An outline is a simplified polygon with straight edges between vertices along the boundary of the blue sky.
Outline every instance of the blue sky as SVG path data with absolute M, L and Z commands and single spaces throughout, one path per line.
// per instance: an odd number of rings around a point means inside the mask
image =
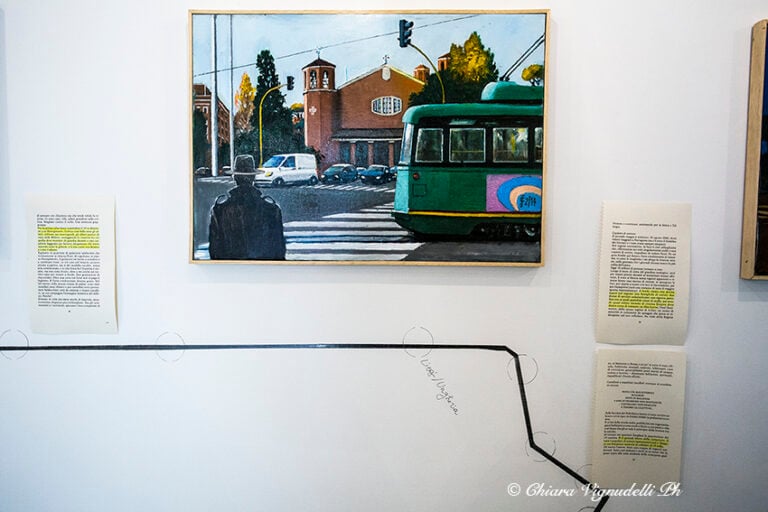
M 235 90 L 239 85 L 243 72 L 247 72 L 254 83 L 257 74 L 255 64 L 257 53 L 268 48 L 276 60 L 276 69 L 282 83 L 289 74 L 296 77 L 296 89 L 290 93 L 283 88 L 288 104 L 302 102 L 302 67 L 317 58 L 319 48 L 321 58 L 336 65 L 336 86 L 340 85 L 383 64 L 385 55 L 389 55 L 389 64 L 410 74 L 418 64 L 430 65 L 413 48 L 400 48 L 398 44 L 398 20 L 404 18 L 414 22 L 412 42 L 420 48 L 436 63 L 437 58 L 449 50 L 451 43 L 463 44 L 472 31 L 478 32 L 485 46 L 493 51 L 498 69 L 503 74 L 545 31 L 545 16 L 541 14 L 471 14 L 463 13 L 421 14 L 285 14 L 221 14 L 217 16 L 217 60 L 219 96 L 226 105 L 230 106 L 230 16 L 232 29 L 232 60 Z M 212 14 L 193 14 L 192 21 L 193 82 L 210 85 L 212 66 Z M 531 63 L 544 63 L 544 46 L 540 46 L 510 78 L 521 83 L 520 71 Z

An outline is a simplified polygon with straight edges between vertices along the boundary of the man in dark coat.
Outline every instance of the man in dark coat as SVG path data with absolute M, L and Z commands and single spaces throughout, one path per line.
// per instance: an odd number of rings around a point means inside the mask
M 238 155 L 235 159 L 233 174 L 236 186 L 226 194 L 218 197 L 212 208 L 209 229 L 209 251 L 211 259 L 240 260 L 284 260 L 286 250 L 283 230 L 281 209 L 270 197 L 262 197 L 261 193 L 254 185 L 256 171 L 254 159 L 251 155 Z

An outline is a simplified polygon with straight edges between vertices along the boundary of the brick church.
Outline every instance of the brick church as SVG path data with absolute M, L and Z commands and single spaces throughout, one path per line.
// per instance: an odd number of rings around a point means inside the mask
M 357 166 L 367 166 L 373 164 L 395 165 L 399 157 L 403 127 L 402 116 L 407 107 L 409 97 L 412 93 L 421 91 L 429 73 L 428 67 L 419 65 L 411 76 L 386 63 L 336 88 L 335 65 L 319 58 L 303 67 L 305 144 L 313 147 L 321 153 L 320 169 L 324 169 L 336 163 L 350 163 Z

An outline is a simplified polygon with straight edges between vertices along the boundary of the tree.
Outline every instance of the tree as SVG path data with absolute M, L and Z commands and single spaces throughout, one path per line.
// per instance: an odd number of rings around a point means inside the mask
M 478 33 L 473 31 L 462 47 L 455 44 L 451 44 L 450 55 L 451 60 L 449 68 L 456 75 L 465 82 L 482 83 L 483 85 L 498 78 L 498 72 L 494 60 L 494 55 L 490 50 L 485 48 Z
M 275 68 L 274 58 L 269 50 L 263 50 L 258 54 L 256 65 L 259 73 L 253 102 L 254 108 L 251 118 L 252 130 L 236 138 L 236 149 L 238 154 L 248 151 L 255 155 L 258 160 L 259 146 L 259 105 L 263 98 L 261 122 L 263 153 L 265 159 L 274 154 L 293 152 L 308 152 L 303 140 L 303 134 L 296 131 L 293 126 L 291 110 L 285 106 L 285 96 L 277 89 L 264 96 L 271 89 L 281 84 Z
M 254 109 L 254 99 L 256 94 L 256 90 L 253 86 L 248 73 L 243 73 L 240 85 L 235 96 L 235 100 L 236 112 L 234 118 L 234 123 L 236 131 L 240 133 L 246 132 L 252 129 L 251 119 Z
M 277 124 L 290 123 L 290 111 L 285 105 L 285 97 L 279 89 L 271 92 L 264 98 L 264 95 L 271 89 L 281 84 L 275 68 L 274 58 L 269 50 L 263 50 L 258 54 L 256 64 L 258 72 L 257 83 L 254 100 L 255 106 L 251 123 L 254 127 L 258 129 L 259 105 L 263 97 L 264 101 L 262 107 L 262 121 L 265 126 Z
M 521 78 L 525 81 L 528 81 L 531 85 L 536 86 L 542 85 L 544 78 L 544 66 L 539 64 L 532 64 L 524 69 L 521 74 Z
M 479 101 L 482 90 L 487 83 L 497 80 L 499 75 L 492 52 L 484 46 L 480 37 L 477 32 L 473 32 L 463 45 L 451 44 L 449 55 L 450 59 L 447 69 L 441 72 L 441 76 L 445 90 L 446 103 L 462 103 Z M 439 81 L 436 75 L 432 74 L 428 78 L 422 91 L 412 94 L 409 99 L 409 106 L 434 103 L 440 103 L 442 99 L 442 93 Z

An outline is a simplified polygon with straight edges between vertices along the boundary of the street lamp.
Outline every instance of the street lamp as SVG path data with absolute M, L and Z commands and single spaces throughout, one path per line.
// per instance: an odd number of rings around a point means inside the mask
M 399 34 L 398 38 L 400 47 L 404 48 L 410 46 L 420 53 L 429 63 L 432 67 L 438 79 L 441 89 L 442 99 L 442 103 L 445 103 L 445 89 L 440 73 L 428 56 L 418 47 L 411 42 L 411 38 L 413 30 L 414 22 L 403 19 L 399 19 Z
M 259 167 L 262 167 L 263 163 L 263 133 L 262 112 L 263 104 L 267 96 L 272 92 L 278 90 L 283 87 L 287 87 L 288 90 L 293 90 L 294 86 L 294 76 L 287 76 L 287 84 L 280 84 L 271 88 L 266 91 L 260 100 L 259 107 L 259 148 L 260 154 Z

